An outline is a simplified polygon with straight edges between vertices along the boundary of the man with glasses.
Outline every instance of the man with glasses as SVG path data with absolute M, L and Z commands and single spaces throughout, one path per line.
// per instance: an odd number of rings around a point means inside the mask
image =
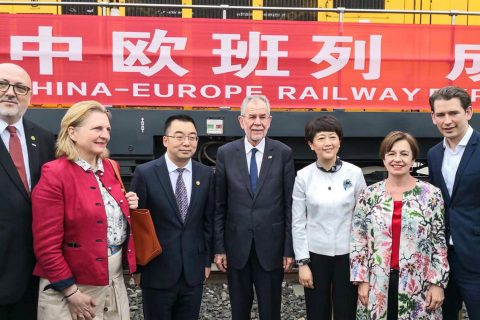
M 52 133 L 46 131 L 35 124 L 23 118 L 31 99 L 31 80 L 27 72 L 21 66 L 3 62 L 0 66 L 0 181 L 3 191 L 0 196 L 0 319 L 4 320 L 15 319 L 36 319 L 36 314 L 38 294 L 38 278 L 32 276 L 35 260 L 33 250 L 32 237 L 30 192 L 38 181 L 42 164 L 54 158 L 54 137 Z
M 217 153 L 216 174 L 216 199 L 214 243 L 215 262 L 220 271 L 227 272 L 233 320 L 249 320 L 255 288 L 261 320 L 280 320 L 281 295 L 283 272 L 290 269 L 293 263 L 293 251 L 291 231 L 291 219 L 292 193 L 295 176 L 292 149 L 282 143 L 266 137 L 271 121 L 269 100 L 264 96 L 248 96 L 243 101 L 239 118 L 240 127 L 245 131 L 245 137 L 229 143 L 219 148 Z
M 193 119 L 186 115 L 175 115 L 166 119 L 163 140 L 163 144 L 166 148 L 166 153 L 160 158 L 138 166 L 134 173 L 131 188 L 139 196 L 139 208 L 146 208 L 150 210 L 158 238 L 163 248 L 162 254 L 140 269 L 144 316 L 146 320 L 198 319 L 204 282 L 210 273 L 211 260 L 212 224 L 214 205 L 214 178 L 212 169 L 191 159 L 196 151 L 198 142 L 197 128 Z

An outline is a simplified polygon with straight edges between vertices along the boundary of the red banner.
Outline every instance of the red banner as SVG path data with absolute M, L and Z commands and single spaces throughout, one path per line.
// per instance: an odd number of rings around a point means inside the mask
M 23 65 L 33 77 L 34 104 L 68 104 L 87 99 L 95 99 L 110 105 L 163 106 L 238 107 L 245 95 L 264 94 L 270 99 L 273 108 L 307 108 L 428 109 L 428 97 L 432 91 L 446 85 L 458 85 L 468 90 L 475 102 L 480 95 L 478 84 L 480 77 L 480 27 L 465 26 L 364 24 L 272 21 L 77 16 L 28 15 L 0 15 L 0 59 Z

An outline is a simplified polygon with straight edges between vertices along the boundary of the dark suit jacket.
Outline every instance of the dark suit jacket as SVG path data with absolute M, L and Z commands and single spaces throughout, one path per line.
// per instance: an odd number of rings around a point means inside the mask
M 291 233 L 291 216 L 292 194 L 295 176 L 292 150 L 283 143 L 267 138 L 256 192 L 254 194 L 251 189 L 244 143 L 244 137 L 219 148 L 217 153 L 216 174 L 216 200 L 214 241 L 215 245 L 215 253 L 226 253 L 228 265 L 241 270 L 248 261 L 253 239 L 258 259 L 263 269 L 269 271 L 282 267 L 284 256 L 294 257 Z
M 443 141 L 430 149 L 428 153 L 428 158 L 430 182 L 441 189 L 445 203 L 446 221 L 446 236 L 447 242 L 451 234 L 456 253 L 464 267 L 477 273 L 480 268 L 480 160 L 480 132 L 474 131 L 467 145 L 456 173 L 452 194 L 450 197 L 441 170 L 444 154 Z
M 187 283 L 191 286 L 200 285 L 205 279 L 205 267 L 210 267 L 211 261 L 212 224 L 214 205 L 214 176 L 211 168 L 192 160 L 192 192 L 185 224 L 182 223 L 170 180 L 164 155 L 158 159 L 141 165 L 136 168 L 131 185 L 132 191 L 136 192 L 139 198 L 139 208 L 146 208 L 150 210 L 158 238 L 163 248 L 163 253 L 152 261 L 146 266 L 138 270 L 142 273 L 142 286 L 160 289 L 168 289 L 176 284 L 183 272 Z
M 16 303 L 23 295 L 30 280 L 35 262 L 33 251 L 31 205 L 30 197 L 25 188 L 3 141 L 0 138 L 0 182 L 2 189 L 0 197 L 0 305 Z M 29 159 L 30 174 L 32 189 L 39 180 L 41 167 L 43 163 L 54 159 L 54 135 L 24 118 L 23 122 Z

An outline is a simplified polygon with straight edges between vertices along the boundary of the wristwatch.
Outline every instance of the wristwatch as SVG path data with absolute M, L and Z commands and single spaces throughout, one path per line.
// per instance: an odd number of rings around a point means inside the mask
M 309 262 L 310 264 L 310 258 L 304 258 L 306 259 L 297 260 L 295 261 L 298 266 L 303 266 L 308 264 Z

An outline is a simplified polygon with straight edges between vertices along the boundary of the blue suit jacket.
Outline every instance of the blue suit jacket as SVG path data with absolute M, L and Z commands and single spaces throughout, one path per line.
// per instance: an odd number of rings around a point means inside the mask
M 211 265 L 212 222 L 214 206 L 214 176 L 211 168 L 192 160 L 192 193 L 185 223 L 182 223 L 169 176 L 164 155 L 160 158 L 141 165 L 136 168 L 131 185 L 132 191 L 136 192 L 139 198 L 139 208 L 149 208 L 158 238 L 163 248 L 163 253 L 154 259 L 146 266 L 141 268 L 142 276 L 142 286 L 160 289 L 167 289 L 173 287 L 179 279 L 183 270 L 186 282 L 192 287 L 202 283 L 205 279 L 204 270 Z
M 453 241 L 455 250 L 463 266 L 469 270 L 478 272 L 480 265 L 480 132 L 474 131 L 467 145 L 456 173 L 454 184 L 451 197 L 449 194 L 441 170 L 444 153 L 443 141 L 429 150 L 428 155 L 428 159 L 430 182 L 441 189 L 445 203 L 446 223 L 446 236 L 447 242 L 451 235 Z
M 253 193 L 250 185 L 249 174 L 244 144 L 244 137 L 219 148 L 217 153 L 216 180 L 216 200 L 214 241 L 215 245 L 215 253 L 227 253 L 228 265 L 240 270 L 247 263 L 253 239 L 258 259 L 263 268 L 268 271 L 282 267 L 283 256 L 294 257 L 291 233 L 291 215 L 292 193 L 295 175 L 292 150 L 283 143 L 267 138 L 256 192 Z

